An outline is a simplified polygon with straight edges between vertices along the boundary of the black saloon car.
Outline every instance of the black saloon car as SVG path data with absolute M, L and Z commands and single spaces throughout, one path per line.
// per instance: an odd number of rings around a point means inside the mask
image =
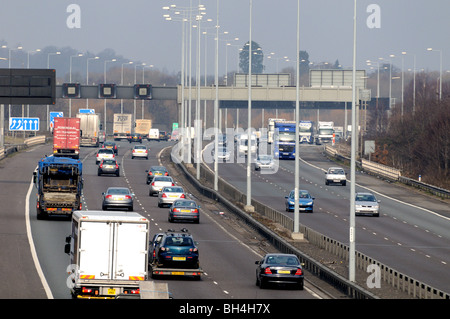
M 304 276 L 301 264 L 296 255 L 290 254 L 271 253 L 265 255 L 262 260 L 254 262 L 258 265 L 256 271 L 256 285 L 263 289 L 270 283 L 277 284 L 290 284 L 295 285 L 298 289 L 303 290 L 304 282 Z

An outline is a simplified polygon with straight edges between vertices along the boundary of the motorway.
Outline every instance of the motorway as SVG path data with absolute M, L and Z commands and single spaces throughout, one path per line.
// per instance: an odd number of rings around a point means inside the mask
M 206 206 L 202 206 L 200 224 L 189 224 L 183 223 L 169 224 L 167 220 L 167 208 L 157 208 L 157 197 L 148 197 L 148 186 L 145 182 L 145 170 L 158 163 L 157 155 L 163 148 L 174 144 L 167 142 L 144 142 L 150 147 L 151 153 L 149 160 L 141 159 L 131 159 L 130 153 L 131 145 L 127 142 L 120 142 L 118 159 L 121 164 L 121 176 L 98 176 L 94 157 L 96 148 L 82 148 L 81 155 L 84 176 L 83 209 L 92 210 L 101 209 L 101 194 L 110 186 L 128 186 L 135 194 L 135 210 L 151 220 L 151 234 L 173 228 L 187 227 L 199 244 L 200 262 L 205 273 L 201 281 L 197 281 L 178 277 L 162 279 L 168 283 L 170 293 L 177 299 L 230 299 L 234 298 L 257 299 L 315 299 L 319 298 L 307 282 L 303 291 L 291 289 L 259 289 L 255 284 L 255 261 L 261 258 L 261 251 L 252 247 L 251 242 L 235 232 L 220 225 Z M 35 188 L 31 182 L 32 174 L 38 160 L 45 155 L 51 153 L 51 144 L 36 146 L 5 159 L 0 164 L 0 185 L 3 191 L 0 195 L 3 203 L 7 203 L 8 209 L 2 209 L 0 213 L 2 218 L 0 237 L 1 258 L 0 277 L 6 288 L 0 289 L 0 298 L 45 298 L 66 299 L 71 297 L 66 284 L 69 258 L 64 252 L 64 240 L 70 233 L 70 222 L 65 218 L 52 218 L 48 220 L 37 220 L 35 212 Z M 35 256 L 30 252 L 29 239 L 36 252 Z
M 356 191 L 373 191 L 381 202 L 380 218 L 361 216 L 356 216 L 356 250 L 361 252 L 398 271 L 430 285 L 445 292 L 450 292 L 450 215 L 450 207 L 448 203 L 407 188 L 365 174 L 357 173 L 356 180 Z M 309 145 L 300 145 L 300 189 L 307 189 L 315 199 L 314 214 L 300 213 L 300 223 L 329 237 L 348 245 L 349 237 L 350 188 L 349 184 L 350 174 L 347 167 L 347 186 L 333 185 L 326 186 L 324 172 L 329 166 L 338 166 L 323 155 L 323 146 Z M 280 160 L 278 172 L 270 174 L 255 171 L 252 165 L 252 178 L 251 192 L 253 198 L 293 218 L 294 214 L 285 212 L 284 199 L 294 187 L 294 177 L 295 170 L 294 161 Z M 246 170 L 248 164 L 235 162 L 219 164 L 219 176 L 238 188 L 245 194 L 247 190 Z M 209 154 L 210 150 L 206 149 L 203 154 Z

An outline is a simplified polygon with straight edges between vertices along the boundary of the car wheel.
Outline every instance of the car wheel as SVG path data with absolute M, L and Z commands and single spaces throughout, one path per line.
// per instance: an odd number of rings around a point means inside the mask
M 117 172 L 116 175 L 118 178 L 120 176 L 120 172 Z
M 340 184 L 342 184 L 342 186 L 346 186 L 346 181 L 344 181 Z
M 265 289 L 266 288 L 266 284 L 262 278 L 261 278 L 259 282 L 259 285 L 260 289 Z
M 102 173 L 98 172 L 98 176 L 101 176 L 101 174 Z
M 133 211 L 133 206 L 130 206 L 132 207 L 128 207 L 130 208 L 127 210 L 132 211 Z
M 105 211 L 107 210 L 107 207 L 104 205 L 102 205 L 102 210 Z
M 304 282 L 302 281 L 298 284 L 297 288 L 300 290 L 303 290 L 304 288 Z

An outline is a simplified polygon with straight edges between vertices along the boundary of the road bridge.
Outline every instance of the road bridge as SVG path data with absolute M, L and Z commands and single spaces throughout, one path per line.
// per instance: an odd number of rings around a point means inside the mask
M 304 107 L 319 109 L 333 109 L 340 108 L 344 109 L 346 103 L 352 103 L 352 91 L 351 87 L 301 87 L 299 90 L 299 100 Z M 296 96 L 296 86 L 287 86 L 285 87 L 252 87 L 252 108 L 259 109 L 291 109 L 295 108 Z M 248 102 L 248 87 L 219 86 L 218 90 L 219 108 L 247 108 Z M 176 87 L 162 86 L 152 87 L 152 91 L 151 100 L 174 100 L 181 104 L 183 89 L 180 84 Z M 80 85 L 80 94 L 75 98 L 94 99 L 99 99 L 99 89 L 98 85 Z M 113 99 L 135 99 L 135 90 L 134 86 L 115 86 L 116 93 Z M 200 100 L 215 100 L 216 96 L 216 86 L 200 87 Z M 189 87 L 184 86 L 184 97 L 187 101 L 190 95 L 191 100 L 197 100 L 198 89 L 195 87 Z M 56 85 L 56 98 L 68 98 L 64 93 L 63 85 Z M 357 90 L 356 95 L 356 100 L 359 101 L 359 93 Z

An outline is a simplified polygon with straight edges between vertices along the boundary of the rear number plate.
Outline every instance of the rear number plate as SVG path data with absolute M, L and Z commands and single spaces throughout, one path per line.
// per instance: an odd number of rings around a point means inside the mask
M 176 261 L 185 261 L 186 259 L 186 257 L 173 257 L 173 260 Z

